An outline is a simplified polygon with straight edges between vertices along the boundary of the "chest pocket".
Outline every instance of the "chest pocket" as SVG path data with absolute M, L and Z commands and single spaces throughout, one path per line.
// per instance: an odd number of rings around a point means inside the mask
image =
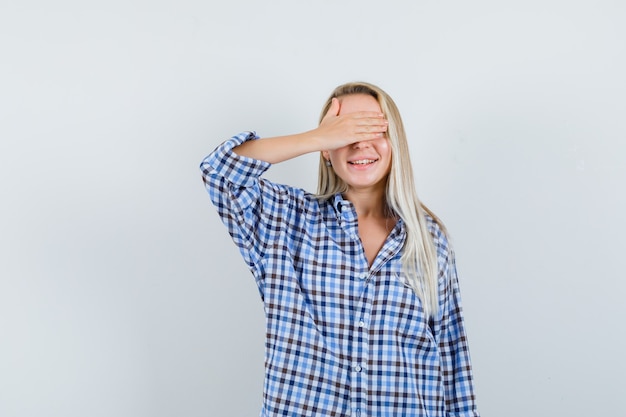
M 435 344 L 432 318 L 427 320 L 421 301 L 414 291 L 408 284 L 407 278 L 403 274 L 400 268 L 396 267 L 389 273 L 390 279 L 387 284 L 389 287 L 387 294 L 381 302 L 386 304 L 386 311 L 387 319 L 385 319 L 390 329 L 393 329 L 399 341 L 403 344 L 422 348 L 434 348 Z

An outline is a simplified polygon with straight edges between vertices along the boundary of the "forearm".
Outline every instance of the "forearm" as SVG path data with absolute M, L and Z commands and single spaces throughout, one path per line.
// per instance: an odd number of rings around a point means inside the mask
M 281 162 L 312 152 L 323 150 L 320 142 L 313 131 L 303 133 L 284 136 L 265 138 L 248 141 L 232 149 L 236 154 L 267 162 L 273 164 Z
M 356 142 L 372 140 L 382 137 L 387 128 L 388 124 L 382 113 L 369 111 L 359 111 L 339 116 L 340 105 L 337 98 L 333 98 L 330 109 L 318 127 L 312 130 L 298 134 L 248 141 L 232 149 L 236 154 L 273 164 L 285 161 L 307 153 L 319 151 L 326 151 L 339 148 Z

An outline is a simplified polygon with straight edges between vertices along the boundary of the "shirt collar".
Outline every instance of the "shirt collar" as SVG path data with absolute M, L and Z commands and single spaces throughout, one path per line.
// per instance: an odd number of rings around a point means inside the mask
M 346 221 L 356 221 L 357 217 L 356 211 L 353 205 L 350 201 L 344 199 L 341 193 L 336 193 L 334 196 L 333 203 L 337 216 L 337 217 Z
M 333 206 L 335 210 L 336 216 L 340 223 L 356 224 L 358 219 L 356 211 L 352 203 L 348 200 L 344 199 L 341 193 L 336 193 L 333 198 Z M 395 234 L 403 238 L 402 234 L 403 235 L 405 231 L 405 227 L 403 222 L 401 218 L 397 222 L 396 232 Z

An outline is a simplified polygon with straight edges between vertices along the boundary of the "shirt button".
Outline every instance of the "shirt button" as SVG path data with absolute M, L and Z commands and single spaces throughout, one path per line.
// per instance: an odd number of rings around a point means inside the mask
M 364 273 L 360 275 L 359 278 L 359 279 L 363 280 L 367 279 L 368 275 L 368 273 Z
M 360 409 L 358 409 L 355 411 L 355 415 L 358 417 L 362 416 L 361 415 L 361 413 Z
M 362 319 L 361 321 L 359 321 L 358 325 L 361 329 L 362 328 L 365 326 L 365 323 Z
M 356 365 L 354 368 L 355 371 L 357 372 L 361 372 L 362 370 L 362 369 L 360 365 Z

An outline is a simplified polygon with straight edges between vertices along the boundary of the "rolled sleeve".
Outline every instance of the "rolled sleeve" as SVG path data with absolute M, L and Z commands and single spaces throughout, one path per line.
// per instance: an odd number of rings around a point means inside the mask
M 262 174 L 272 165 L 267 162 L 239 155 L 232 151 L 237 146 L 247 141 L 260 139 L 255 132 L 244 132 L 234 136 L 220 145 L 200 163 L 204 183 L 211 200 L 248 266 L 254 276 L 263 297 L 263 271 L 262 260 L 270 246 L 279 238 L 278 234 L 279 230 L 273 223 L 282 221 L 285 217 L 284 208 L 285 192 L 284 188 L 261 178 Z
M 243 132 L 234 136 L 220 145 L 218 148 L 203 160 L 200 166 L 206 181 L 206 177 L 210 175 L 219 178 L 224 178 L 231 184 L 242 187 L 249 187 L 272 165 L 267 162 L 247 157 L 238 155 L 231 150 L 247 141 L 260 139 L 253 130 L 252 132 Z

